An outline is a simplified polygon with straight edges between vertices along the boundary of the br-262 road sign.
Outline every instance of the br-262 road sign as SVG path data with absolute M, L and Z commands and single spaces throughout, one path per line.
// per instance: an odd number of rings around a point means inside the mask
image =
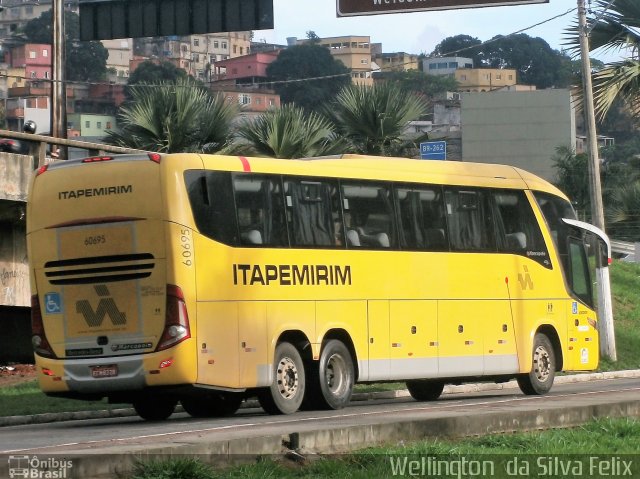
M 421 159 L 436 160 L 446 160 L 446 141 L 432 141 L 428 142 L 424 142 L 420 143 L 420 147 Z
M 500 6 L 530 4 L 548 3 L 549 0 L 337 0 L 337 16 L 352 16 L 421 11 L 466 8 L 488 6 Z

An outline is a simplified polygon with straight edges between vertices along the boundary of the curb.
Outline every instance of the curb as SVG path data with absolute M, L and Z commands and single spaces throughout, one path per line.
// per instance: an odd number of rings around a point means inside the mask
M 0 427 L 47 423 L 63 421 L 114 418 L 137 416 L 134 408 L 118 408 L 120 409 L 37 414 L 22 416 L 12 416 L 0 417 Z M 565 384 L 601 380 L 628 378 L 640 378 L 640 369 L 638 370 L 628 370 L 592 373 L 584 373 L 556 376 L 553 384 Z M 446 385 L 442 394 L 459 394 L 475 392 L 517 389 L 518 385 L 515 380 L 502 383 L 472 383 L 460 385 Z M 360 393 L 354 393 L 351 400 L 357 402 L 378 399 L 390 399 L 411 397 L 407 389 L 400 389 L 391 391 Z M 253 408 L 260 407 L 257 400 L 251 399 L 244 402 L 240 408 Z M 183 412 L 182 406 L 178 405 L 175 412 Z

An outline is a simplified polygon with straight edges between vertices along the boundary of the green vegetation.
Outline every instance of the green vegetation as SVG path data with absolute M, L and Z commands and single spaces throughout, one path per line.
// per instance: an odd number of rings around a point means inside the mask
M 600 364 L 600 371 L 610 371 L 640 368 L 640 265 L 615 260 L 611 268 L 612 287 L 618 361 L 614 363 L 603 359 Z M 41 393 L 36 381 L 19 385 L 0 388 L 0 416 L 37 414 L 39 413 L 113 409 L 127 406 L 119 405 L 110 405 L 103 401 L 89 402 L 48 397 Z M 357 385 L 355 389 L 356 393 L 386 391 L 404 388 L 404 384 L 395 382 L 370 385 Z
M 585 455 L 604 456 L 608 454 L 639 454 L 640 444 L 636 439 L 640 434 L 640 420 L 627 418 L 617 419 L 604 418 L 592 421 L 576 428 L 512 434 L 489 435 L 457 441 L 433 439 L 399 446 L 368 448 L 355 453 L 336 456 L 322 456 L 294 462 L 283 459 L 264 459 L 255 464 L 239 466 L 226 469 L 214 469 L 195 459 L 176 459 L 138 464 L 135 473 L 129 479 L 218 478 L 363 478 L 393 477 L 392 460 L 397 464 L 405 458 L 415 460 L 436 456 L 438 460 L 452 461 L 465 457 L 472 460 L 496 462 L 495 477 L 508 477 L 504 472 L 505 462 L 516 458 L 520 459 L 517 478 L 535 474 L 523 474 L 522 464 L 527 461 L 532 467 L 530 473 L 535 472 L 537 464 L 535 455 L 567 455 L 561 457 L 565 462 L 569 460 L 581 461 L 588 472 L 589 460 Z M 545 474 L 549 477 L 563 477 L 562 473 L 556 474 Z M 434 477 L 430 474 L 421 477 Z M 623 456 L 627 461 L 631 458 Z
M 291 103 L 276 109 L 271 109 L 254 119 L 245 120 L 239 125 L 237 133 L 239 137 L 245 140 L 247 144 L 248 154 L 260 156 L 279 158 L 299 158 L 335 154 L 340 153 L 345 144 L 336 136 L 333 126 L 327 119 L 312 111 L 307 114 L 303 108 Z
M 48 397 L 41 392 L 36 380 L 8 387 L 0 388 L 0 416 L 28 415 L 37 414 L 80 411 L 103 410 L 107 410 L 121 408 L 127 406 L 121 405 L 108 404 L 106 400 L 98 401 L 83 401 Z
M 605 371 L 633 369 L 640 369 L 640 265 L 635 263 L 627 263 L 615 260 L 610 270 L 613 298 L 613 311 L 616 336 L 617 362 L 613 363 L 603 359 L 600 364 L 600 370 Z
M 118 116 L 119 129 L 107 131 L 107 143 L 119 146 L 166 153 L 193 152 L 216 153 L 228 146 L 233 132 L 232 123 L 238 112 L 238 104 L 227 102 L 223 95 L 213 95 L 196 81 L 190 78 L 179 78 L 173 82 L 163 82 L 153 85 L 139 84 L 128 87 L 132 100 L 122 107 Z

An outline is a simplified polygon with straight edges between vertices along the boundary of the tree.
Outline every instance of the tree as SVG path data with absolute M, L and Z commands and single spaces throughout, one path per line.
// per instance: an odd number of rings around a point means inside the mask
M 480 55 L 481 67 L 502 69 L 507 68 L 516 69 L 518 77 L 518 83 L 534 85 L 539 89 L 554 87 L 566 87 L 572 84 L 570 57 L 562 52 L 552 49 L 546 41 L 538 37 L 534 38 L 524 34 L 506 36 L 496 36 L 483 45 Z
M 590 213 L 589 177 L 588 174 L 588 157 L 585 153 L 575 154 L 571 147 L 563 147 L 557 148 L 552 160 L 558 176 L 558 180 L 556 184 L 569 198 L 579 214 L 585 214 Z
M 144 60 L 138 66 L 129 76 L 125 90 L 125 96 L 129 102 L 132 97 L 132 87 L 143 84 L 152 85 L 150 84 L 174 83 L 180 80 L 184 80 L 189 77 L 186 71 L 169 62 L 165 61 L 156 62 L 151 60 Z
M 189 78 L 180 78 L 173 82 L 167 82 L 157 85 L 140 84 L 131 88 L 132 101 L 121 108 L 118 117 L 119 130 L 108 131 L 107 142 L 115 145 L 159 152 L 197 152 L 212 153 L 220 151 L 229 145 L 232 135 L 232 122 L 238 112 L 238 105 L 234 102 L 227 102 L 223 96 L 212 96 L 210 92 Z
M 597 117 L 601 120 L 605 117 L 615 103 L 618 98 L 627 106 L 629 112 L 636 121 L 640 120 L 640 8 L 637 0 L 618 0 L 614 2 L 606 0 L 595 0 L 594 17 L 588 20 L 588 26 L 590 30 L 590 37 L 589 46 L 591 51 L 598 50 L 605 51 L 628 52 L 630 57 L 618 62 L 612 62 L 592 74 L 594 102 Z M 567 30 L 567 37 L 571 46 L 571 51 L 576 54 L 580 52 L 578 25 Z
M 276 109 L 271 109 L 252 120 L 245 120 L 239 127 L 238 136 L 248 143 L 250 154 L 278 158 L 299 158 L 339 153 L 341 143 L 336 137 L 331 123 L 325 118 L 314 112 L 307 113 L 302 108 L 292 104 L 288 104 Z
M 267 76 L 275 82 L 274 89 L 280 96 L 283 103 L 294 103 L 309 111 L 318 111 L 326 104 L 335 98 L 339 90 L 351 82 L 349 71 L 343 63 L 335 59 L 326 47 L 311 43 L 300 44 L 281 51 L 277 59 L 270 64 L 267 69 Z
M 638 241 L 640 238 L 640 217 L 637 215 L 640 210 L 640 182 L 636 181 L 625 185 L 614 191 L 611 200 L 611 206 L 609 210 L 608 218 L 610 225 L 608 232 L 617 239 L 629 241 Z
M 384 72 L 384 80 L 397 84 L 401 89 L 423 95 L 426 99 L 432 99 L 438 95 L 450 91 L 457 91 L 458 85 L 454 77 L 446 75 L 427 75 L 422 72 L 414 70 L 399 72 Z
M 470 58 L 472 59 L 474 67 L 476 68 L 480 67 L 481 61 L 480 55 L 482 42 L 477 38 L 462 34 L 446 38 L 436 45 L 436 46 L 430 56 L 445 57 L 456 56 Z
M 100 41 L 79 42 L 79 16 L 73 12 L 65 11 L 65 69 L 66 79 L 70 81 L 97 81 L 106 79 L 106 64 L 108 57 L 108 52 Z M 52 10 L 44 11 L 38 18 L 30 20 L 24 27 L 24 34 L 29 42 L 47 44 L 51 45 L 53 41 L 52 24 Z
M 372 86 L 363 86 L 351 85 L 343 89 L 332 104 L 327 109 L 327 115 L 335 125 L 338 135 L 347 141 L 351 150 L 356 153 L 390 156 L 409 156 L 408 152 L 416 147 L 415 143 L 404 138 L 404 133 L 409 121 L 417 119 L 426 113 L 427 107 L 425 100 L 414 93 L 403 90 L 393 83 L 384 83 Z

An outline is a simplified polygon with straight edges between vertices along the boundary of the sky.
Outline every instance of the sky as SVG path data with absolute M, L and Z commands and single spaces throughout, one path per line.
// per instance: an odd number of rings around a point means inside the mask
M 549 3 L 498 7 L 467 8 L 453 10 L 387 14 L 336 18 L 336 0 L 273 0 L 274 10 L 274 29 L 255 31 L 254 40 L 286 45 L 286 37 L 306 38 L 306 31 L 312 30 L 320 37 L 327 37 L 347 35 L 369 35 L 372 43 L 382 43 L 383 52 L 431 53 L 438 43 L 446 37 L 465 34 L 485 41 L 497 35 L 507 35 L 565 13 L 560 17 L 524 32 L 530 36 L 543 38 L 554 49 L 562 49 L 564 30 L 577 22 L 577 0 L 549 0 Z M 606 62 L 619 59 L 615 54 L 596 53 L 592 56 Z

